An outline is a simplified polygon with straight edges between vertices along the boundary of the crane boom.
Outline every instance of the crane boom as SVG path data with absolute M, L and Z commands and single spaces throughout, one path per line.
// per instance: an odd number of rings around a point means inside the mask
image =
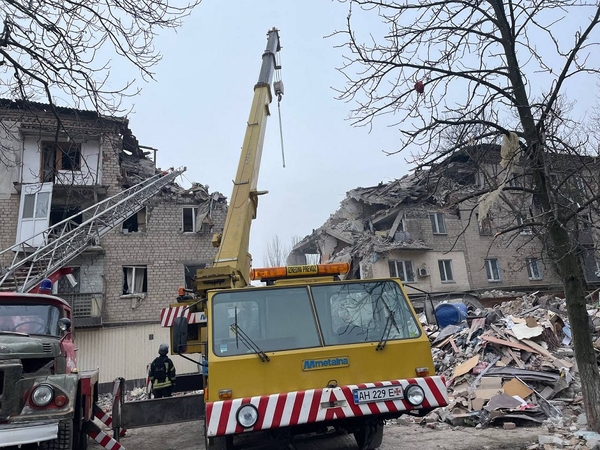
M 279 68 L 276 62 L 276 54 L 281 49 L 278 30 L 274 28 L 268 32 L 267 46 L 262 56 L 262 63 L 258 80 L 254 88 L 254 94 L 235 180 L 223 232 L 213 237 L 213 245 L 219 248 L 212 267 L 198 270 L 196 276 L 196 290 L 202 298 L 208 289 L 245 287 L 249 284 L 251 257 L 248 252 L 251 222 L 256 216 L 259 195 L 266 193 L 257 191 L 257 183 L 264 140 L 267 119 L 270 114 L 269 108 L 272 98 L 271 85 L 275 71 Z M 281 95 L 283 91 L 277 91 L 276 95 Z

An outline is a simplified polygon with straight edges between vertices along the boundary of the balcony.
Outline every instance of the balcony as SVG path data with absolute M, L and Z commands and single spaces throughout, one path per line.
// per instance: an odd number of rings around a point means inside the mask
M 73 316 L 74 326 L 79 328 L 86 327 L 98 327 L 102 326 L 102 315 L 104 300 L 104 293 L 66 293 L 64 294 L 57 294 L 70 304 L 73 312 Z

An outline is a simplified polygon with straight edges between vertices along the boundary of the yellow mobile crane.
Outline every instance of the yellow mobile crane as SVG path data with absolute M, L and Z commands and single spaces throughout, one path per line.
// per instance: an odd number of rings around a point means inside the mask
M 204 367 L 205 436 L 207 448 L 232 449 L 234 435 L 262 431 L 290 437 L 299 432 L 322 431 L 332 427 L 354 433 L 360 449 L 376 449 L 382 442 L 384 420 L 408 413 L 422 415 L 448 402 L 445 379 L 435 375 L 429 341 L 418 320 L 399 279 L 342 280 L 349 269 L 348 263 L 295 266 L 250 270 L 250 257 L 247 253 L 251 221 L 256 215 L 258 191 L 256 187 L 266 122 L 272 97 L 270 85 L 277 66 L 276 55 L 280 48 L 278 31 L 274 29 L 269 32 L 258 82 L 255 86 L 253 101 L 229 209 L 222 235 L 213 240 L 219 248 L 213 267 L 197 270 L 195 295 L 183 293 L 167 313 L 177 316 L 172 322 L 172 350 L 176 353 L 202 353 Z M 262 287 L 248 286 L 251 277 L 267 284 Z M 275 81 L 275 93 L 279 98 L 283 92 L 281 82 Z

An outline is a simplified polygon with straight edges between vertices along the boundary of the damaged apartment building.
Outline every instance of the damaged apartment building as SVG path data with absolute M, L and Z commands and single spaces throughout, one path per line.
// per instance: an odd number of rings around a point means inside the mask
M 155 357 L 160 343 L 169 341 L 169 328 L 160 328 L 160 311 L 174 302 L 180 286 L 192 287 L 196 270 L 211 263 L 216 252 L 211 242 L 212 233 L 222 230 L 227 208 L 226 198 L 218 192 L 210 193 L 207 187 L 196 183 L 186 190 L 171 180 L 143 203 L 143 207 L 117 223 L 102 237 L 69 260 L 70 276 L 60 278 L 53 287 L 55 293 L 73 306 L 80 370 L 100 368 L 101 384 L 122 376 L 128 380 L 145 379 L 147 364 Z M 33 236 L 66 219 L 74 228 L 91 218 L 89 208 L 141 182 L 163 174 L 156 166 L 156 151 L 139 145 L 126 118 L 102 117 L 93 112 L 64 108 L 51 109 L 48 105 L 0 100 L 0 208 L 2 223 L 0 265 L 3 270 L 12 264 L 17 246 L 33 251 L 41 245 Z M 178 372 L 197 371 L 196 365 L 175 356 Z
M 296 245 L 288 258 L 288 264 L 302 264 L 306 254 L 318 254 L 322 262 L 346 261 L 351 264 L 350 278 L 400 277 L 411 297 L 418 298 L 428 293 L 443 298 L 478 295 L 487 291 L 562 291 L 560 280 L 545 252 L 539 234 L 526 223 L 531 221 L 537 207 L 527 186 L 533 182 L 522 165 L 513 173 L 508 173 L 501 164 L 500 146 L 488 144 L 462 149 L 434 166 L 409 174 L 398 180 L 365 188 L 359 187 L 348 192 L 337 211 L 319 228 Z M 583 210 L 578 241 L 579 251 L 585 263 L 585 277 L 590 286 L 598 286 L 600 267 L 592 227 L 592 211 Z M 497 188 L 501 183 L 508 202 L 496 201 L 481 219 L 478 206 L 484 192 Z M 584 181 L 572 176 L 561 188 L 567 197 L 573 192 L 585 192 L 578 184 Z M 555 167 L 568 167 L 569 163 L 563 161 Z M 599 178 L 589 174 L 594 183 Z

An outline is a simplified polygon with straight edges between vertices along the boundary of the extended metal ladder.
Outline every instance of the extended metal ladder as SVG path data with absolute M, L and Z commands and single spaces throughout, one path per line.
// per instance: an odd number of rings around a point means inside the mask
M 176 170 L 170 169 L 145 180 L 138 184 L 98 203 L 85 210 L 50 227 L 35 236 L 43 236 L 42 244 L 36 248 L 26 244 L 32 237 L 1 252 L 0 257 L 14 251 L 11 265 L 0 269 L 0 290 L 7 290 L 19 292 L 27 292 L 36 286 L 40 281 L 49 276 L 80 254 L 89 246 L 99 245 L 100 238 L 116 226 L 142 209 L 152 197 L 187 169 L 183 167 Z M 74 222 L 73 217 L 82 215 L 84 221 L 80 224 Z

